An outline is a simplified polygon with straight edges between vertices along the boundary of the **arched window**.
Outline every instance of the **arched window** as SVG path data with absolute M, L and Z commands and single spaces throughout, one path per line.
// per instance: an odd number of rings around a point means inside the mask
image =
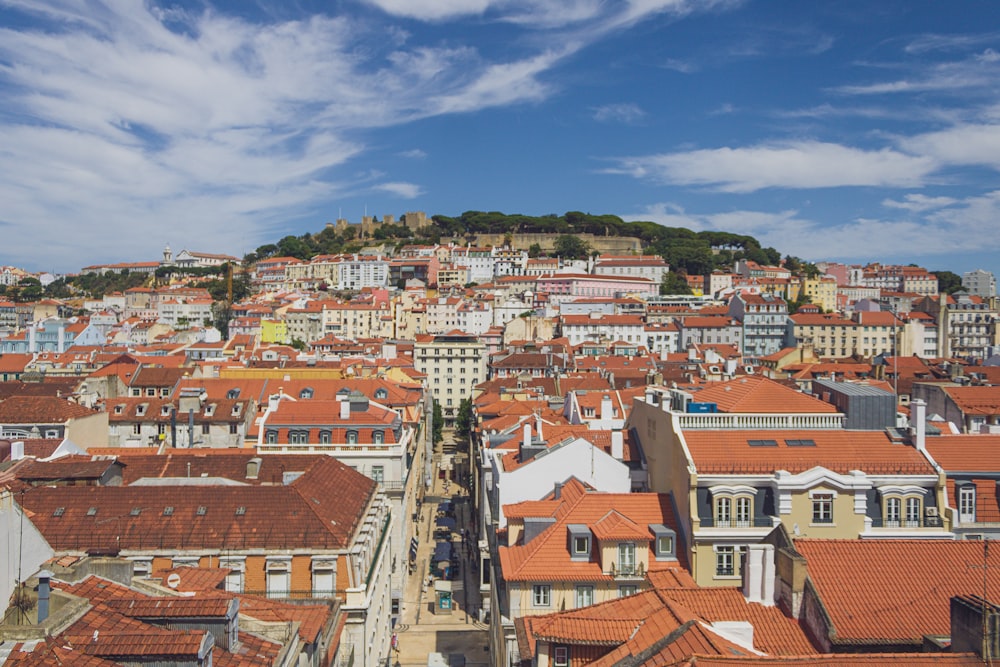
M 346 440 L 347 444 L 357 444 L 358 440 L 358 432 L 355 430 L 348 430 L 346 433 Z
M 373 444 L 383 444 L 384 440 L 384 432 L 380 430 L 374 430 L 372 433 L 372 440 Z

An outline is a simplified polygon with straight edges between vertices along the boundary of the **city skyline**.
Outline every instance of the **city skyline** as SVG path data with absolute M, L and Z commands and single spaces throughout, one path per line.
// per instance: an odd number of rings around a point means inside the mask
M 998 272 L 995 226 L 1000 200 L 995 183 L 1000 161 L 1000 33 L 988 30 L 999 12 L 990 2 L 970 2 L 958 13 L 932 2 L 832 3 L 642 0 L 612 4 L 593 0 L 344 0 L 334 3 L 158 3 L 58 0 L 40 7 L 11 0 L 0 2 L 0 87 L 7 101 L 0 116 L 0 228 L 3 235 L 0 263 L 65 273 L 96 263 L 157 260 L 164 246 L 240 255 L 287 235 L 320 231 L 326 222 L 419 210 L 453 216 L 470 209 L 541 215 L 577 210 L 700 230 L 719 230 L 755 236 L 763 245 L 812 261 L 916 263 L 933 270 Z

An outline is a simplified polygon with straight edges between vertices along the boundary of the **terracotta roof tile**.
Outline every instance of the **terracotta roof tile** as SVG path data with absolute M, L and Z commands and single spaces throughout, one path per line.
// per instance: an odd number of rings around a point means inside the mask
M 769 379 L 757 376 L 748 376 L 709 386 L 695 393 L 695 401 L 716 403 L 720 411 L 730 413 L 837 413 L 836 407 Z
M 698 474 L 767 474 L 781 469 L 795 474 L 820 466 L 837 473 L 846 474 L 853 470 L 860 470 L 870 474 L 935 474 L 934 468 L 922 454 L 912 447 L 892 442 L 883 431 L 814 430 L 689 430 L 684 431 L 684 437 Z M 788 441 L 812 441 L 812 446 L 789 446 Z M 773 442 L 774 446 L 755 446 L 750 443 Z
M 984 561 L 992 572 L 1000 567 L 1000 550 L 995 550 L 984 560 L 985 543 L 972 541 L 906 540 L 823 540 L 801 539 L 795 541 L 795 549 L 806 558 L 809 579 L 815 587 L 833 627 L 833 645 L 846 646 L 861 643 L 921 644 L 923 635 L 950 635 L 950 598 L 955 595 L 982 594 L 984 590 Z M 985 582 L 987 598 L 1000 598 L 1000 578 L 990 577 Z

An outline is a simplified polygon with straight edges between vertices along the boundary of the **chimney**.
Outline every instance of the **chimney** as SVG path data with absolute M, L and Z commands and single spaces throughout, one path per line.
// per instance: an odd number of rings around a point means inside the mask
M 747 548 L 746 556 L 743 567 L 743 594 L 748 602 L 755 602 L 767 606 L 773 606 L 775 597 L 775 561 L 774 546 L 770 544 L 750 544 Z
M 20 460 L 24 458 L 24 441 L 12 441 L 11 444 L 11 452 L 10 456 L 12 461 Z
M 346 396 L 340 403 L 340 420 L 350 420 L 350 402 Z
M 257 479 L 258 477 L 262 460 L 260 457 L 253 457 L 247 461 L 246 468 L 246 479 Z
M 553 498 L 557 500 L 561 498 L 561 492 L 563 485 L 561 482 L 555 482 L 553 494 Z
M 921 452 L 925 452 L 926 414 L 926 403 L 921 399 L 914 399 L 911 403 L 911 425 L 915 448 Z
M 623 432 L 620 430 L 613 430 L 611 433 L 611 454 L 613 458 L 619 461 L 623 461 L 624 455 L 624 443 Z
M 536 429 L 539 441 L 544 443 L 543 432 L 542 421 L 540 415 L 536 414 Z
M 527 448 L 531 447 L 532 443 L 531 432 L 531 425 L 528 423 L 526 423 L 523 428 L 523 447 Z
M 43 570 L 38 573 L 38 590 L 37 613 L 37 620 L 38 624 L 43 623 L 48 618 L 50 611 L 51 588 L 50 581 L 53 573 L 47 570 Z
M 612 401 L 610 395 L 604 394 L 601 401 L 600 415 L 601 423 L 608 428 L 613 417 Z
M 982 659 L 987 660 L 1000 655 L 1000 607 L 976 595 L 952 596 L 950 605 L 951 652 L 956 653 L 975 653 Z

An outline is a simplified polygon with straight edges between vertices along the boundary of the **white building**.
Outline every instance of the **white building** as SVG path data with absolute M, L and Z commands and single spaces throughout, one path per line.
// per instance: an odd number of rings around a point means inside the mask
M 487 379 L 487 362 L 486 345 L 475 335 L 457 330 L 435 336 L 423 335 L 418 337 L 414 347 L 414 366 L 417 371 L 427 376 L 427 385 L 434 400 L 440 404 L 446 425 L 453 424 L 462 400 L 471 397 L 473 388 Z
M 963 273 L 962 280 L 962 285 L 965 290 L 970 293 L 984 298 L 988 298 L 996 296 L 996 280 L 993 273 L 982 269 L 978 269 L 973 271 Z

